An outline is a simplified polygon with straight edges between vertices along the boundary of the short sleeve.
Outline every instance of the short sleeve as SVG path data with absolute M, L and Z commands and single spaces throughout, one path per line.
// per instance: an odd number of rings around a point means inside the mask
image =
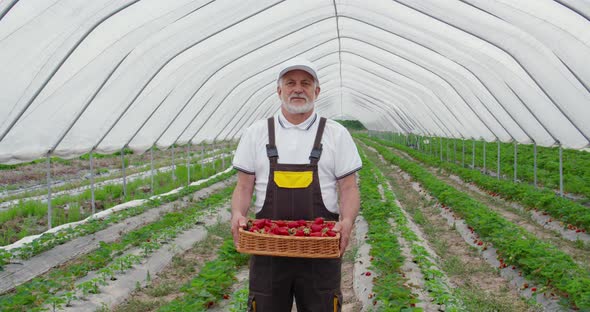
M 355 143 L 347 129 L 341 127 L 336 137 L 337 141 L 335 145 L 336 149 L 336 154 L 337 155 L 335 162 L 335 173 L 336 179 L 341 179 L 349 175 L 354 173 L 362 168 L 362 162 Z
M 251 126 L 250 128 L 246 129 L 239 142 L 233 160 L 233 166 L 235 169 L 248 174 L 255 174 L 255 147 L 253 139 L 253 130 Z

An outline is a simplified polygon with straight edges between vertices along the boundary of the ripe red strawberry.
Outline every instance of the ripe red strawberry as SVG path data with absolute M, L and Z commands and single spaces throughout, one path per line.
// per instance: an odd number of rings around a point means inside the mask
M 290 228 L 296 228 L 300 226 L 299 222 L 295 221 L 292 221 L 288 222 L 287 226 Z
M 536 292 L 537 290 L 537 288 L 536 287 L 532 287 L 531 290 L 532 292 Z
M 312 224 L 310 227 L 312 232 L 321 232 L 323 228 L 321 225 L 317 224 Z
M 320 225 L 324 223 L 324 219 L 321 217 L 319 217 L 315 219 L 313 223 L 316 224 Z
M 321 232 L 313 232 L 309 235 L 312 237 L 322 237 L 323 233 Z
M 298 229 L 300 230 L 296 230 L 295 235 L 296 236 L 305 236 L 304 230 Z
M 332 231 L 333 230 L 328 230 L 326 233 L 326 235 L 330 237 L 334 237 L 336 236 L 336 232 Z
M 306 227 L 306 228 L 303 229 L 304 234 L 305 236 L 309 236 L 311 233 L 311 229 Z
M 274 234 L 281 235 L 289 235 L 289 232 L 287 227 L 277 227 L 279 228 L 275 228 Z
M 228 294 L 224 294 L 223 297 L 223 299 L 227 300 L 228 298 L 229 300 L 229 295 Z
M 367 272 L 366 271 L 365 276 L 371 276 L 371 272 Z
M 288 226 L 288 222 L 280 220 L 278 220 L 274 222 L 278 227 L 286 227 Z

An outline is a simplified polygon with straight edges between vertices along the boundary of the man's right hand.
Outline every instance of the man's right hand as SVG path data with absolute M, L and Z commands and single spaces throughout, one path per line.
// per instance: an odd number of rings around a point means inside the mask
M 239 229 L 240 227 L 245 229 L 248 219 L 242 215 L 237 214 L 232 216 L 231 223 L 231 228 L 235 246 L 237 249 L 238 245 Z

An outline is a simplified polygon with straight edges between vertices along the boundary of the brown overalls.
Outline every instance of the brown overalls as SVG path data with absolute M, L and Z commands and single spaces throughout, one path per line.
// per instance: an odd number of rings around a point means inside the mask
M 248 312 L 290 312 L 295 296 L 298 312 L 341 312 L 341 293 L 340 289 L 341 273 L 341 259 L 321 259 L 260 256 L 252 256 L 250 262 L 250 274 Z M 261 211 L 256 214 L 256 218 L 267 218 L 275 220 L 312 220 L 319 216 L 327 220 L 338 221 L 339 215 L 332 213 L 326 209 L 322 199 L 318 171 L 318 163 L 321 155 L 322 147 L 320 143 L 327 119 L 321 117 L 310 157 L 310 164 L 278 164 L 278 153 L 275 143 L 274 118 L 268 118 L 269 142 L 267 146 L 267 153 L 270 163 L 270 170 L 265 200 Z M 306 187 L 292 188 L 279 187 L 274 179 L 276 171 L 298 172 L 312 171 L 313 181 Z

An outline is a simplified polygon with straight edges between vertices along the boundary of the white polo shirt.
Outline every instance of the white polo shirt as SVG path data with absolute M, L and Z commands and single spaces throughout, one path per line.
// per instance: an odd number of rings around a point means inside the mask
M 323 201 L 326 207 L 330 212 L 339 213 L 337 189 L 337 180 L 354 173 L 362 168 L 362 163 L 355 144 L 348 130 L 340 124 L 328 118 L 321 142 L 323 146 L 318 172 Z M 268 132 L 267 119 L 256 122 L 246 129 L 241 138 L 234 156 L 233 165 L 235 169 L 250 174 L 255 174 L 256 214 L 261 210 L 265 199 L 270 167 L 266 151 L 266 144 L 268 144 Z M 275 119 L 275 138 L 279 156 L 278 163 L 291 164 L 309 164 L 309 158 L 318 127 L 320 118 L 315 112 L 309 118 L 300 124 L 294 125 L 287 121 L 280 110 Z

